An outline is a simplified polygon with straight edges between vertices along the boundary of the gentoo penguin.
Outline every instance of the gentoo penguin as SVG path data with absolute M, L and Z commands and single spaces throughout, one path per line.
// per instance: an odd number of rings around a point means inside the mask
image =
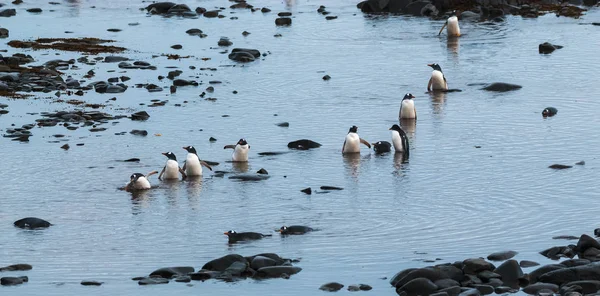
M 313 231 L 313 229 L 307 226 L 294 225 L 292 226 L 283 226 L 277 231 L 279 232 L 283 235 L 299 235 L 304 234 L 308 232 Z
M 386 153 L 391 151 L 391 145 L 389 142 L 385 141 L 379 141 L 377 142 L 372 144 L 374 151 L 378 154 Z
M 203 172 L 202 171 L 202 166 L 206 167 L 212 171 L 212 168 L 205 162 L 199 159 L 196 150 L 193 146 L 187 146 L 182 148 L 188 152 L 186 159 L 184 164 L 183 169 L 187 176 L 202 176 Z
M 408 138 L 406 134 L 399 125 L 395 124 L 388 130 L 392 130 L 392 142 L 396 153 L 402 153 L 404 158 L 407 159 L 409 156 L 409 143 Z
M 145 175 L 144 175 L 140 173 L 135 173 L 130 176 L 130 180 L 125 187 L 125 191 L 131 192 L 140 190 L 144 190 L 151 189 L 151 185 L 148 180 L 150 176 L 158 173 L 158 171 L 153 171 Z
M 176 157 L 172 152 L 166 152 L 168 153 L 163 153 L 161 154 L 165 155 L 168 159 L 165 165 L 159 175 L 159 180 L 163 180 L 163 173 L 164 175 L 164 179 L 178 179 L 179 177 L 179 173 L 181 173 L 183 179 L 186 179 L 187 176 L 181 167 L 179 167 Z
M 236 145 L 228 145 L 224 146 L 224 149 L 234 149 L 234 151 L 232 155 L 232 161 L 235 162 L 247 162 L 248 160 L 248 151 L 250 148 L 250 146 L 244 138 L 241 138 Z
M 438 35 L 440 35 L 444 28 L 445 27 L 447 26 L 447 31 L 448 37 L 460 37 L 461 35 L 458 21 L 457 12 L 453 10 L 450 16 L 445 23 L 441 29 Z
M 256 240 L 261 239 L 267 236 L 273 236 L 269 234 L 267 235 L 255 232 L 241 232 L 239 233 L 233 230 L 229 230 L 231 231 L 225 232 L 223 233 L 228 236 L 229 243 L 234 243 L 239 241 Z
M 435 63 L 433 64 L 428 64 L 429 67 L 433 68 L 433 70 L 427 88 L 428 91 L 447 91 L 448 89 L 447 82 L 445 77 L 439 64 Z
M 358 126 L 352 126 L 349 130 L 349 131 L 345 139 L 343 146 L 342 153 L 360 153 L 360 143 L 365 144 L 368 148 L 372 148 L 371 147 L 370 143 L 369 143 L 363 139 L 361 139 L 357 133 Z
M 417 119 L 417 115 L 415 106 L 413 98 L 415 98 L 411 93 L 407 93 L 402 100 L 399 113 L 399 118 L 402 119 Z

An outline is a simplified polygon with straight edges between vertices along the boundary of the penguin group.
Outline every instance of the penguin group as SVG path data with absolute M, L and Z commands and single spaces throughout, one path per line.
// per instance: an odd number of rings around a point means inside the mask
M 158 174 L 158 180 L 178 180 L 181 174 L 182 181 L 189 177 L 201 177 L 203 174 L 203 166 L 212 171 L 212 167 L 198 156 L 196 149 L 192 146 L 186 146 L 182 148 L 188 152 L 183 167 L 180 167 L 174 152 L 161 153 L 168 158 L 161 172 L 153 171 L 145 175 L 141 173 L 135 173 L 130 176 L 130 181 L 125 185 L 125 190 L 130 192 L 151 189 L 152 187 L 148 179 L 151 175 Z M 250 146 L 244 138 L 242 138 L 234 145 L 228 145 L 224 146 L 224 150 L 229 148 L 234 150 L 231 157 L 232 162 L 248 162 L 248 153 Z

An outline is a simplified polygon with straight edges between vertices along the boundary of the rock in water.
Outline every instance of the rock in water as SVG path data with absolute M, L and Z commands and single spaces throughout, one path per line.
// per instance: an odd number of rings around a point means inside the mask
M 488 260 L 493 261 L 502 261 L 510 259 L 517 255 L 518 253 L 514 251 L 503 251 L 501 252 L 497 252 L 490 254 L 487 258 Z
M 31 217 L 27 217 L 29 218 L 24 218 L 14 222 L 14 225 L 17 227 L 27 229 L 31 229 L 46 228 L 51 226 L 52 224 L 49 222 L 39 218 Z
M 547 42 L 545 42 L 539 45 L 539 53 L 542 54 L 549 54 L 553 52 L 554 50 L 559 49 L 564 47 L 559 45 L 554 45 Z
M 4 277 L 0 278 L 0 285 L 7 286 L 19 285 L 25 283 L 23 282 L 28 282 L 28 277 L 26 276 L 22 276 L 20 277 Z
M 31 270 L 32 268 L 32 266 L 28 264 L 14 264 L 4 267 L 0 268 L 0 272 L 9 271 L 24 271 Z
M 331 292 L 335 292 L 341 290 L 344 286 L 345 285 L 335 282 L 332 282 L 324 284 L 318 289 L 325 291 Z
M 521 87 L 523 86 L 513 84 L 505 83 L 493 83 L 484 87 L 483 90 L 498 92 L 506 92 L 515 90 L 523 88 Z
M 302 139 L 300 140 L 294 141 L 288 143 L 288 148 L 292 149 L 305 150 L 321 147 L 322 145 L 318 143 L 311 140 L 306 139 Z
M 275 21 L 276 26 L 290 26 L 292 23 L 292 19 L 290 18 L 285 17 L 281 18 L 277 18 Z
M 189 273 L 193 273 L 195 268 L 191 267 L 167 267 L 165 268 L 161 268 L 152 272 L 150 275 L 151 277 L 155 276 L 159 276 L 163 278 L 169 279 L 173 277 L 175 275 L 185 275 Z
M 98 286 L 102 285 L 102 282 L 96 281 L 85 281 L 85 280 L 80 283 L 80 284 L 84 286 Z
M 203 266 L 202 269 L 206 270 L 215 271 L 224 271 L 235 262 L 241 262 L 245 264 L 247 263 L 247 261 L 243 256 L 236 254 L 230 254 L 210 261 Z

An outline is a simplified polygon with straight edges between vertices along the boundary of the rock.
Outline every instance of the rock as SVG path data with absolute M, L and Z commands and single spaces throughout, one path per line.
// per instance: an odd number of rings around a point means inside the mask
M 390 280 L 390 284 L 395 287 L 397 286 L 399 281 L 401 280 L 407 275 L 413 271 L 417 270 L 419 268 L 409 268 L 396 273 Z
M 258 174 L 263 174 L 268 175 L 267 169 L 266 171 L 264 168 L 262 168 L 258 170 L 257 173 Z
M 197 7 L 195 10 L 196 13 L 198 14 L 202 14 L 206 12 L 207 10 L 205 8 L 201 7 Z
M 451 287 L 443 289 L 438 290 L 437 293 L 444 293 L 445 295 L 452 296 L 458 296 L 461 292 L 461 287 L 457 286 L 453 287 Z M 432 295 L 434 294 L 429 294 Z
M 5 28 L 0 28 L 0 38 L 8 38 L 9 36 L 9 30 Z
M 275 21 L 276 26 L 290 26 L 292 23 L 292 19 L 290 18 L 277 18 Z
M 303 189 L 300 191 L 306 194 L 310 195 L 312 194 L 312 190 L 309 186 L 308 188 Z
M 238 48 L 234 48 L 230 54 L 228 56 L 229 59 L 240 62 L 250 62 L 254 61 L 261 56 L 259 51 L 254 49 Z
M 275 266 L 277 265 L 277 261 L 271 258 L 270 258 L 263 256 L 255 256 L 251 261 L 250 266 L 252 269 L 257 270 L 264 267 Z
M 210 18 L 214 18 L 219 16 L 219 10 L 214 10 L 210 11 L 207 11 L 203 13 L 204 17 Z
M 581 235 L 577 244 L 577 248 L 576 249 L 581 253 L 585 252 L 588 248 L 592 248 L 600 249 L 600 242 L 590 236 L 589 236 L 585 234 Z
M 221 37 L 219 41 L 218 42 L 218 46 L 225 46 L 223 47 L 231 46 L 233 43 L 228 39 L 230 38 L 225 37 Z
M 188 86 L 193 85 L 191 86 L 196 86 L 199 84 L 195 81 L 191 80 L 178 79 L 174 79 L 176 80 L 173 80 L 173 85 L 176 86 Z
M 37 218 L 33 217 L 27 217 L 14 222 L 14 226 L 21 228 L 29 229 L 33 229 L 46 228 L 51 226 L 52 224 L 49 222 L 42 219 Z
M 161 268 L 156 270 L 152 272 L 149 276 L 152 277 L 158 276 L 164 278 L 169 279 L 176 275 L 185 275 L 189 273 L 193 273 L 195 268 L 191 267 L 168 267 L 166 268 Z
M 373 289 L 370 285 L 364 284 L 359 284 L 359 289 L 362 291 L 369 291 Z
M 498 92 L 506 92 L 515 90 L 523 88 L 521 87 L 523 86 L 513 84 L 505 83 L 493 83 L 484 87 L 483 90 Z
M 174 44 L 176 45 L 172 45 L 171 48 L 174 49 L 182 49 L 182 45 L 178 44 Z
M 32 268 L 32 266 L 28 264 L 13 264 L 15 265 L 11 265 L 0 268 L 0 272 L 9 271 L 24 271 L 31 270 Z
M 487 270 L 486 270 L 477 274 L 477 277 L 485 281 L 488 281 L 493 278 L 501 278 L 501 275 L 498 274 L 494 272 Z
M 530 273 L 529 272 L 529 276 L 530 284 L 533 284 L 539 281 L 539 277 L 549 272 L 561 269 L 563 269 L 567 268 L 566 266 L 559 264 L 549 264 L 551 265 L 546 265 L 542 266 L 535 270 Z
M 195 28 L 191 29 L 190 29 L 186 31 L 186 33 L 192 36 L 199 36 L 204 33 L 203 32 L 203 31 L 199 29 Z
M 65 150 L 69 150 L 70 148 L 69 144 L 65 144 L 60 147 L 60 148 Z
M 519 279 L 523 278 L 523 273 L 517 261 L 513 259 L 506 261 L 496 268 L 494 272 L 501 275 L 503 283 L 507 286 L 515 289 L 519 289 Z
M 4 277 L 0 278 L 0 285 L 7 286 L 19 285 L 25 283 L 23 282 L 28 282 L 28 277 L 26 276 L 22 276 L 20 277 Z
M 539 45 L 539 53 L 542 54 L 549 54 L 553 52 L 554 50 L 559 49 L 564 47 L 559 45 L 554 45 L 547 42 L 545 42 Z
M 97 281 L 87 281 L 85 280 L 80 283 L 80 284 L 84 286 L 100 286 L 104 283 Z
M 559 111 L 556 108 L 552 107 L 546 107 L 542 112 L 543 117 L 551 117 L 555 115 Z
M 360 290 L 359 286 L 355 285 L 352 285 L 348 286 L 347 290 L 353 292 L 360 291 Z
M 16 10 L 14 9 L 7 9 L 0 11 L 0 17 L 8 17 L 15 16 L 16 14 Z
M 152 13 L 163 14 L 168 12 L 172 7 L 176 5 L 175 3 L 171 2 L 157 2 L 159 3 L 154 3 L 147 6 L 146 9 L 147 11 Z
M 267 175 L 259 175 L 245 174 L 242 174 L 238 175 L 230 176 L 229 179 L 231 179 L 243 181 L 260 181 L 268 179 L 270 177 Z
M 539 282 L 551 283 L 559 285 L 575 281 L 584 280 L 600 280 L 600 262 L 595 262 L 587 265 L 573 267 L 560 269 L 552 271 L 545 273 L 539 277 Z
M 326 75 L 322 77 L 323 80 L 327 81 L 331 79 L 330 75 Z
M 496 252 L 489 255 L 488 255 L 487 259 L 491 261 L 502 261 L 510 259 L 517 255 L 518 253 L 514 251 L 502 251 L 500 252 Z
M 224 271 L 235 262 L 241 262 L 245 264 L 247 263 L 247 261 L 243 256 L 236 254 L 231 254 L 212 260 L 205 264 L 202 268 L 203 270 L 218 271 Z
M 169 283 L 169 280 L 164 278 L 158 277 L 153 277 L 151 278 L 145 278 L 139 281 L 138 282 L 139 285 L 148 285 L 165 284 Z
M 434 267 L 428 267 L 424 268 L 421 268 L 413 270 L 408 273 L 402 278 L 396 281 L 395 287 L 400 287 L 415 279 L 420 278 L 424 278 L 429 280 L 433 282 L 442 279 L 450 278 L 450 276 L 444 271 Z M 459 269 L 455 268 L 457 271 Z
M 344 286 L 345 285 L 335 282 L 332 282 L 324 284 L 318 289 L 325 291 L 331 292 L 335 292 L 341 290 Z
M 294 266 L 271 266 L 267 267 L 263 267 L 257 270 L 257 275 L 263 277 L 272 278 L 276 278 L 280 277 L 284 274 L 291 275 L 298 273 L 302 270 L 302 268 Z
M 434 283 L 437 287 L 438 285 L 438 289 L 443 289 L 453 287 L 460 287 L 460 283 L 458 281 L 448 278 L 443 278 L 445 279 L 441 279 L 434 281 Z
M 469 289 L 463 291 L 457 296 L 477 296 L 481 295 L 481 294 L 478 289 L 473 288 L 469 288 Z
M 520 290 L 505 286 L 495 287 L 495 293 L 497 294 L 514 293 L 518 292 Z
M 491 278 L 485 283 L 495 288 L 501 286 L 505 285 L 504 284 L 500 278 Z
M 493 294 L 495 289 L 494 288 L 494 287 L 490 285 L 480 284 L 476 284 L 471 286 L 472 287 L 478 290 L 481 295 L 486 295 Z
M 585 265 L 586 265 L 592 262 L 591 261 L 587 259 L 568 259 L 561 262 L 559 263 L 567 267 L 571 267 Z
M 131 114 L 131 120 L 143 121 L 148 119 L 151 116 L 145 111 L 142 111 L 138 112 Z
M 409 295 L 427 295 L 435 292 L 438 288 L 431 280 L 424 278 L 416 278 L 399 287 L 397 287 L 396 292 L 400 295 L 403 291 Z
M 581 288 L 579 292 L 583 294 L 590 294 L 598 292 L 600 289 L 600 281 L 594 280 L 585 280 L 581 281 L 576 281 L 565 284 L 563 287 L 567 288 L 577 286 Z
M 536 266 L 541 265 L 538 263 L 533 261 L 523 260 L 519 262 L 519 265 L 523 268 L 533 267 Z
M 188 274 L 191 280 L 202 281 L 207 280 L 213 278 L 217 278 L 220 274 L 221 276 L 221 272 L 214 271 L 200 270 L 200 271 L 193 273 Z
M 191 281 L 191 277 L 187 275 L 179 275 L 181 276 L 177 276 L 174 280 L 176 282 L 182 282 L 186 283 Z
M 430 6 L 431 2 L 426 0 L 419 0 L 409 3 L 403 10 L 403 12 L 414 16 L 423 16 L 425 15 L 421 12 L 427 11 L 426 7 L 429 7 L 431 10 Z M 432 8 L 435 9 L 435 7 Z
M 545 289 L 550 290 L 556 293 L 557 293 L 559 289 L 558 285 L 548 283 L 544 283 L 538 282 L 539 283 L 532 284 L 522 289 L 527 294 L 533 295 L 537 295 L 540 290 L 544 290 Z
M 280 122 L 282 123 L 278 123 L 277 126 L 282 127 L 289 127 L 289 122 Z
M 490 271 L 495 269 L 495 266 L 493 264 L 486 261 L 482 258 L 474 258 L 470 259 L 467 259 L 463 261 L 463 269 L 462 269 L 465 274 L 472 274 L 474 275 L 486 270 L 490 270 Z
M 561 170 L 571 168 L 573 167 L 569 165 L 557 164 L 552 164 L 554 165 L 550 165 L 549 168 L 557 170 Z
M 288 148 L 292 149 L 305 150 L 321 147 L 322 145 L 318 143 L 311 140 L 305 139 L 295 141 L 291 142 L 288 143 Z
M 232 263 L 229 267 L 225 269 L 224 273 L 229 276 L 239 276 L 244 272 L 246 271 L 248 264 L 247 266 L 247 262 L 248 261 L 244 262 L 237 261 Z
M 326 16 L 325 19 L 328 20 L 333 20 L 339 18 L 336 16 Z

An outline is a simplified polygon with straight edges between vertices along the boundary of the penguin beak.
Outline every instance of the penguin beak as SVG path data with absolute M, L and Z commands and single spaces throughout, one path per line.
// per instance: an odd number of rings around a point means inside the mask
M 162 155 L 167 156 L 167 153 L 161 153 Z
M 427 64 L 427 66 L 432 67 L 433 67 L 433 64 Z
M 415 98 L 415 96 L 414 95 L 410 95 L 410 98 Z
M 223 234 L 228 236 L 230 234 L 227 232 L 223 232 L 225 233 Z

